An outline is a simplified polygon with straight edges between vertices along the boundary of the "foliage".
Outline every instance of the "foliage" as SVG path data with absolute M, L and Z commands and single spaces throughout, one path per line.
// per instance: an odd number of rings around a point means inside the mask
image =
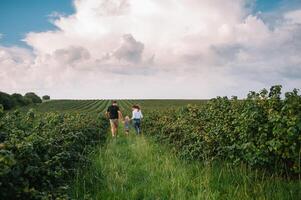
M 16 107 L 20 107 L 29 105 L 33 103 L 41 103 L 41 99 L 36 94 L 32 93 L 28 93 L 24 96 L 20 95 L 22 94 L 15 93 L 11 95 L 8 94 L 0 91 L 0 104 L 3 105 L 5 111 Z
M 48 113 L 38 114 L 31 109 L 26 113 L 19 112 L 18 110 L 8 113 L 4 113 L 2 108 L 0 108 L 0 199 L 44 199 L 69 198 L 65 195 L 69 183 L 74 174 L 76 167 L 88 162 L 87 155 L 93 145 L 103 140 L 107 129 L 107 124 L 105 120 L 89 114 L 67 113 L 68 114 Z
M 200 106 L 187 106 L 183 108 L 164 111 L 153 111 L 145 115 L 144 128 L 148 134 L 152 135 L 161 140 L 166 141 L 171 144 L 176 151 L 183 157 L 189 159 L 195 159 L 210 160 L 219 159 L 228 160 L 234 163 L 239 163 L 243 162 L 253 167 L 265 169 L 283 174 L 292 175 L 301 173 L 300 159 L 301 153 L 301 97 L 296 89 L 291 92 L 286 93 L 284 99 L 281 99 L 281 86 L 273 86 L 269 92 L 265 89 L 258 93 L 254 92 L 250 92 L 246 100 L 239 100 L 236 98 L 218 97 Z
M 50 100 L 50 96 L 49 95 L 45 95 L 41 97 L 43 98 L 41 99 L 46 100 Z
M 39 96 L 32 92 L 29 92 L 27 93 L 23 96 L 29 99 L 31 99 L 32 103 L 42 103 L 42 100 Z
M 14 106 L 14 104 L 12 99 L 10 95 L 6 93 L 0 91 L 0 104 L 3 105 L 3 106 L 5 110 L 10 109 Z
M 21 94 L 15 93 L 11 95 L 11 97 L 14 102 L 14 106 L 25 106 L 30 104 L 31 102 L 31 100 L 22 96 Z

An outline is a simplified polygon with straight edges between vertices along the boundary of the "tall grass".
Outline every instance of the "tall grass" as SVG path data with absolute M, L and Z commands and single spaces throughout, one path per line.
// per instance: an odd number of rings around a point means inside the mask
M 129 137 L 121 135 L 116 139 L 109 138 L 105 146 L 99 146 L 91 156 L 92 164 L 89 168 L 79 171 L 74 181 L 74 185 L 70 192 L 74 199 L 184 199 L 274 199 L 299 199 L 301 195 L 300 191 L 301 185 L 300 181 L 287 181 L 249 169 L 245 166 L 235 167 L 229 164 L 223 163 L 210 163 L 189 162 L 181 160 L 171 153 L 167 147 L 155 143 L 152 139 L 142 136 L 137 136 L 132 133 Z

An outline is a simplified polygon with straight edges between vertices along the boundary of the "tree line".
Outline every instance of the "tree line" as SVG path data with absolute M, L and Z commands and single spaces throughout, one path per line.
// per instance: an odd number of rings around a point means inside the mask
M 35 104 L 42 103 L 42 99 L 45 100 L 50 100 L 50 96 L 48 95 L 44 95 L 42 98 L 33 92 L 29 92 L 24 95 L 24 96 L 18 93 L 14 93 L 10 95 L 10 94 L 3 92 L 0 91 L 0 104 L 3 106 L 4 110 L 8 110 L 13 108 L 18 107 L 26 106 L 31 104 Z

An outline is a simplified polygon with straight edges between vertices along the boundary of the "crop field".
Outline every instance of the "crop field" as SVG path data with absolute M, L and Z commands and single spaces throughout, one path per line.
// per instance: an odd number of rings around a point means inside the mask
M 104 114 L 111 101 L 107 100 L 50 100 L 42 103 L 8 111 L 0 110 L 0 199 L 274 199 L 300 199 L 301 193 L 300 161 L 301 157 L 301 97 L 297 91 L 286 93 L 284 99 L 280 98 L 280 91 L 278 87 L 272 87 L 270 91 L 263 90 L 258 93 L 250 93 L 245 100 L 223 98 L 219 97 L 211 100 L 118 100 L 118 104 L 124 116 L 131 115 L 131 105 L 140 104 L 144 117 L 142 124 L 142 135 L 136 135 L 131 128 L 129 136 L 124 134 L 124 128 L 121 122 L 118 131 L 118 138 L 110 137 L 109 124 Z
M 111 100 L 50 100 L 52 101 L 47 101 L 39 105 L 34 106 L 35 109 L 40 112 L 58 111 L 59 112 L 85 112 L 98 113 L 102 112 L 111 104 Z M 131 106 L 137 104 L 144 108 L 143 109 L 147 111 L 149 110 L 177 108 L 182 106 L 191 105 L 200 105 L 205 103 L 209 100 L 126 100 L 120 99 L 122 100 L 118 100 L 119 106 L 123 109 L 127 111 L 129 110 Z M 33 106 L 30 106 L 23 109 L 27 109 L 33 108 Z

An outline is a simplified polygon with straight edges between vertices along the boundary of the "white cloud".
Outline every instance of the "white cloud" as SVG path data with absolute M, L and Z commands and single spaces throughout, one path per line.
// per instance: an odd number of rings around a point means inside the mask
M 88 50 L 82 47 L 74 46 L 70 46 L 70 47 L 63 49 L 58 49 L 54 51 L 54 57 L 57 62 L 59 62 L 59 64 L 72 64 L 79 61 L 83 61 L 88 59 L 90 58 L 90 54 Z
M 301 10 L 294 10 L 296 11 L 292 11 L 285 14 L 285 18 L 291 22 L 289 23 L 296 24 L 300 24 L 301 26 Z
M 127 35 L 123 35 L 122 40 L 120 47 L 113 52 L 113 56 L 117 58 L 119 60 L 124 60 L 130 62 L 137 63 L 141 61 L 141 57 L 144 49 L 144 47 L 143 43 L 136 41 L 131 34 L 125 34 Z
M 66 17 L 54 12 L 51 19 L 58 30 L 37 33 L 33 32 L 27 34 L 24 41 L 33 48 L 33 53 L 28 50 L 14 47 L 10 48 L 0 47 L 1 89 L 6 91 L 33 90 L 41 94 L 47 93 L 58 98 L 90 98 L 94 97 L 103 98 L 160 98 L 200 98 L 213 97 L 217 95 L 235 95 L 244 96 L 246 92 L 275 84 L 283 84 L 285 88 L 300 87 L 301 83 L 301 62 L 300 58 L 301 40 L 300 10 L 291 11 L 284 14 L 282 20 L 272 28 L 258 16 L 252 15 L 245 5 L 251 0 L 235 0 L 231 1 L 217 0 L 190 0 L 186 1 L 172 0 L 163 1 L 159 0 L 74 0 L 75 13 Z

